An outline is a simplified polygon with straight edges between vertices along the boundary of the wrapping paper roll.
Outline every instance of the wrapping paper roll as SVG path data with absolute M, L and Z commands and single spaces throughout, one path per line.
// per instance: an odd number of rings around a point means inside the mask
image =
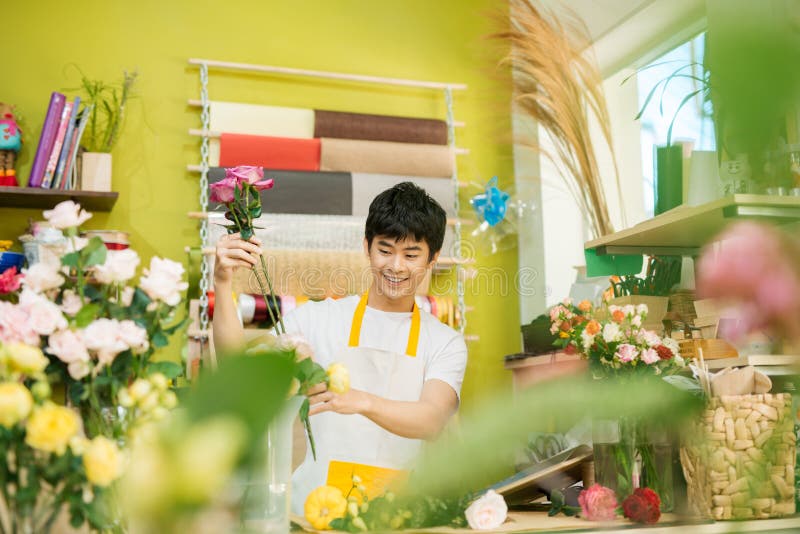
M 350 174 L 344 173 L 277 171 L 264 169 L 264 179 L 270 178 L 274 180 L 274 187 L 261 192 L 263 213 L 323 214 L 334 215 L 350 215 L 352 211 L 352 182 Z M 209 170 L 209 183 L 214 183 L 224 178 L 226 169 L 218 167 Z
M 337 171 L 361 173 L 389 174 L 448 178 L 452 177 L 454 166 L 454 155 L 450 147 L 439 145 L 324 138 L 321 141 L 321 154 L 320 169 L 326 171 Z
M 319 110 L 314 110 L 315 119 L 314 128 L 314 137 L 322 138 L 326 137 L 333 138 L 386 141 L 426 144 L 444 145 L 448 143 L 447 124 L 441 120 L 413 118 Z
M 314 110 L 308 109 L 214 101 L 210 101 L 210 130 L 228 133 L 293 138 L 310 139 L 314 137 L 315 119 Z
M 353 184 L 352 188 L 353 198 L 352 205 L 353 215 L 367 215 L 370 203 L 380 193 L 399 183 L 409 181 L 421 187 L 444 208 L 449 217 L 455 217 L 454 201 L 455 195 L 452 181 L 439 178 L 433 178 L 384 174 L 352 173 Z
M 315 171 L 320 170 L 320 141 L 316 139 L 301 139 L 222 133 L 220 139 L 219 165 L 225 167 L 231 167 L 239 165 L 250 165 L 267 167 L 272 169 L 306 171 Z

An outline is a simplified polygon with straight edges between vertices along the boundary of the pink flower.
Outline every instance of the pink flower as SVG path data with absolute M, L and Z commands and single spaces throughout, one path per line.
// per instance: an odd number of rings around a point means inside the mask
M 124 320 L 120 322 L 119 327 L 118 336 L 128 347 L 132 349 L 134 353 L 141 353 L 145 351 L 149 348 L 149 341 L 146 330 L 138 325 L 132 320 Z
M 103 265 L 98 265 L 94 267 L 94 273 L 96 278 L 100 283 L 107 284 L 112 284 L 123 283 L 131 279 L 135 275 L 136 269 L 140 262 L 138 254 L 133 249 L 125 249 L 123 250 L 109 250 L 106 256 L 106 260 Z
M 0 341 L 5 343 L 18 342 L 24 343 L 30 345 L 39 346 L 40 342 L 40 337 L 31 327 L 29 314 L 21 307 L 5 301 L 0 301 Z
M 226 173 L 225 180 L 234 180 L 238 183 L 254 184 L 260 181 L 263 177 L 263 168 L 256 166 L 239 166 L 226 169 Z
M 16 291 L 20 286 L 22 278 L 22 275 L 18 273 L 16 266 L 12 266 L 5 271 L 0 275 L 0 294 L 7 294 Z
M 92 214 L 87 212 L 80 207 L 80 205 L 70 200 L 59 203 L 53 210 L 48 210 L 43 212 L 44 217 L 48 220 L 53 227 L 59 229 L 65 229 L 79 226 L 88 219 L 92 217 Z
M 43 262 L 38 262 L 23 271 L 24 275 L 22 282 L 23 286 L 27 287 L 37 292 L 41 292 L 60 287 L 64 282 L 64 277 L 59 273 L 60 265 Z
M 595 483 L 594 485 L 582 491 L 578 498 L 581 509 L 581 515 L 588 520 L 593 521 L 611 521 L 615 519 L 615 511 L 618 505 L 616 497 L 613 490 Z
M 635 346 L 625 343 L 618 346 L 615 354 L 621 362 L 630 362 L 634 360 L 638 354 L 638 350 Z
M 218 203 L 230 203 L 234 201 L 235 197 L 235 189 L 239 186 L 239 182 L 232 178 L 226 178 L 210 185 L 210 201 Z
M 260 181 L 253 184 L 252 185 L 255 189 L 259 191 L 263 190 L 270 189 L 272 188 L 274 184 L 274 180 L 272 179 L 267 179 L 269 180 Z
M 111 363 L 119 353 L 123 352 L 129 348 L 119 337 L 119 322 L 114 319 L 100 318 L 95 320 L 87 326 L 82 335 L 86 348 L 95 352 L 98 360 L 103 365 L 107 365 Z
M 49 335 L 59 329 L 66 328 L 67 323 L 60 309 L 56 304 L 42 296 L 26 288 L 21 293 L 19 299 L 19 307 L 25 311 L 28 315 L 29 319 L 28 323 L 31 328 L 40 335 Z
M 149 269 L 145 270 L 145 275 L 140 280 L 140 288 L 154 301 L 162 301 L 171 306 L 176 306 L 181 300 L 181 292 L 187 289 L 188 283 L 181 281 L 185 270 L 180 263 L 167 259 L 152 257 Z
M 45 350 L 56 357 L 63 362 L 68 364 L 81 361 L 88 362 L 90 357 L 82 338 L 79 334 L 70 330 L 62 330 L 49 336 L 48 341 L 48 345 Z
M 489 490 L 488 492 L 476 500 L 465 510 L 465 515 L 470 527 L 475 530 L 490 530 L 498 528 L 507 518 L 508 507 L 502 495 L 498 494 L 493 490 Z
M 641 352 L 641 358 L 646 364 L 650 365 L 660 361 L 659 353 L 655 349 L 651 348 L 648 348 Z
M 64 290 L 62 294 L 61 310 L 68 316 L 72 316 L 76 315 L 83 305 L 80 297 L 74 290 Z

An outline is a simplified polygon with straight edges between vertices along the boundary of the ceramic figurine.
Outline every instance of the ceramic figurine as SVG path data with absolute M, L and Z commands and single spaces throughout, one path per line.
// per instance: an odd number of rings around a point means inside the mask
M 14 106 L 0 102 L 0 186 L 17 186 L 16 173 L 15 169 L 16 155 L 20 151 L 22 143 L 20 130 L 15 119 L 14 110 Z

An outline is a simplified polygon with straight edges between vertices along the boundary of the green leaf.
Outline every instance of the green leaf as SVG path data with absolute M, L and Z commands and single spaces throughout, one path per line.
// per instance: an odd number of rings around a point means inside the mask
M 252 228 L 248 226 L 247 226 L 241 229 L 241 238 L 246 241 L 250 239 L 254 234 L 254 232 Z
M 90 303 L 83 306 L 78 312 L 75 317 L 76 327 L 83 328 L 89 325 L 98 315 L 101 309 L 101 305 L 94 303 Z
M 102 240 L 98 237 L 94 237 L 90 239 L 89 244 L 80 251 L 81 255 L 84 260 L 84 267 L 95 265 L 100 265 L 106 262 L 107 249 Z
M 167 335 L 171 335 L 188 323 L 189 317 L 187 316 L 180 321 L 173 325 L 168 327 L 162 328 L 162 331 Z
M 147 368 L 147 374 L 150 375 L 156 373 L 160 373 L 169 379 L 174 379 L 181 375 L 183 371 L 183 367 L 176 362 L 164 361 L 150 363 Z
M 161 348 L 168 345 L 168 337 L 164 333 L 159 331 L 154 334 L 151 341 L 154 348 Z
M 78 252 L 71 252 L 61 257 L 61 264 L 65 266 L 72 267 L 77 267 L 79 260 L 80 256 Z
M 676 110 L 672 120 L 670 123 L 667 134 L 667 146 L 671 145 L 672 132 L 675 122 L 680 111 L 685 104 L 689 101 L 696 95 L 703 90 L 695 90 L 684 97 Z

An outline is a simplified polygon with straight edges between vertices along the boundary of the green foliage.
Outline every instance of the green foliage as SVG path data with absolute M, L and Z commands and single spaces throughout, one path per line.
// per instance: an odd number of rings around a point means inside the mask
M 565 497 L 563 493 L 559 490 L 552 490 L 550 497 L 551 505 L 547 515 L 551 517 L 561 513 L 570 517 L 578 515 L 580 512 L 580 507 L 571 506 L 566 504 Z
M 621 277 L 619 282 L 613 283 L 614 297 L 633 295 L 668 296 L 675 285 L 680 282 L 682 259 L 678 256 L 654 256 L 649 258 L 646 273 L 643 278 L 636 275 L 626 275 Z
M 366 500 L 360 505 L 358 515 L 354 516 L 348 513 L 342 518 L 331 521 L 331 528 L 349 532 L 362 532 L 365 526 L 368 531 L 384 531 L 407 529 L 417 529 L 447 526 L 457 528 L 467 527 L 465 512 L 473 498 L 472 494 L 453 498 L 443 498 L 418 495 L 398 496 L 388 493 L 372 500 Z

